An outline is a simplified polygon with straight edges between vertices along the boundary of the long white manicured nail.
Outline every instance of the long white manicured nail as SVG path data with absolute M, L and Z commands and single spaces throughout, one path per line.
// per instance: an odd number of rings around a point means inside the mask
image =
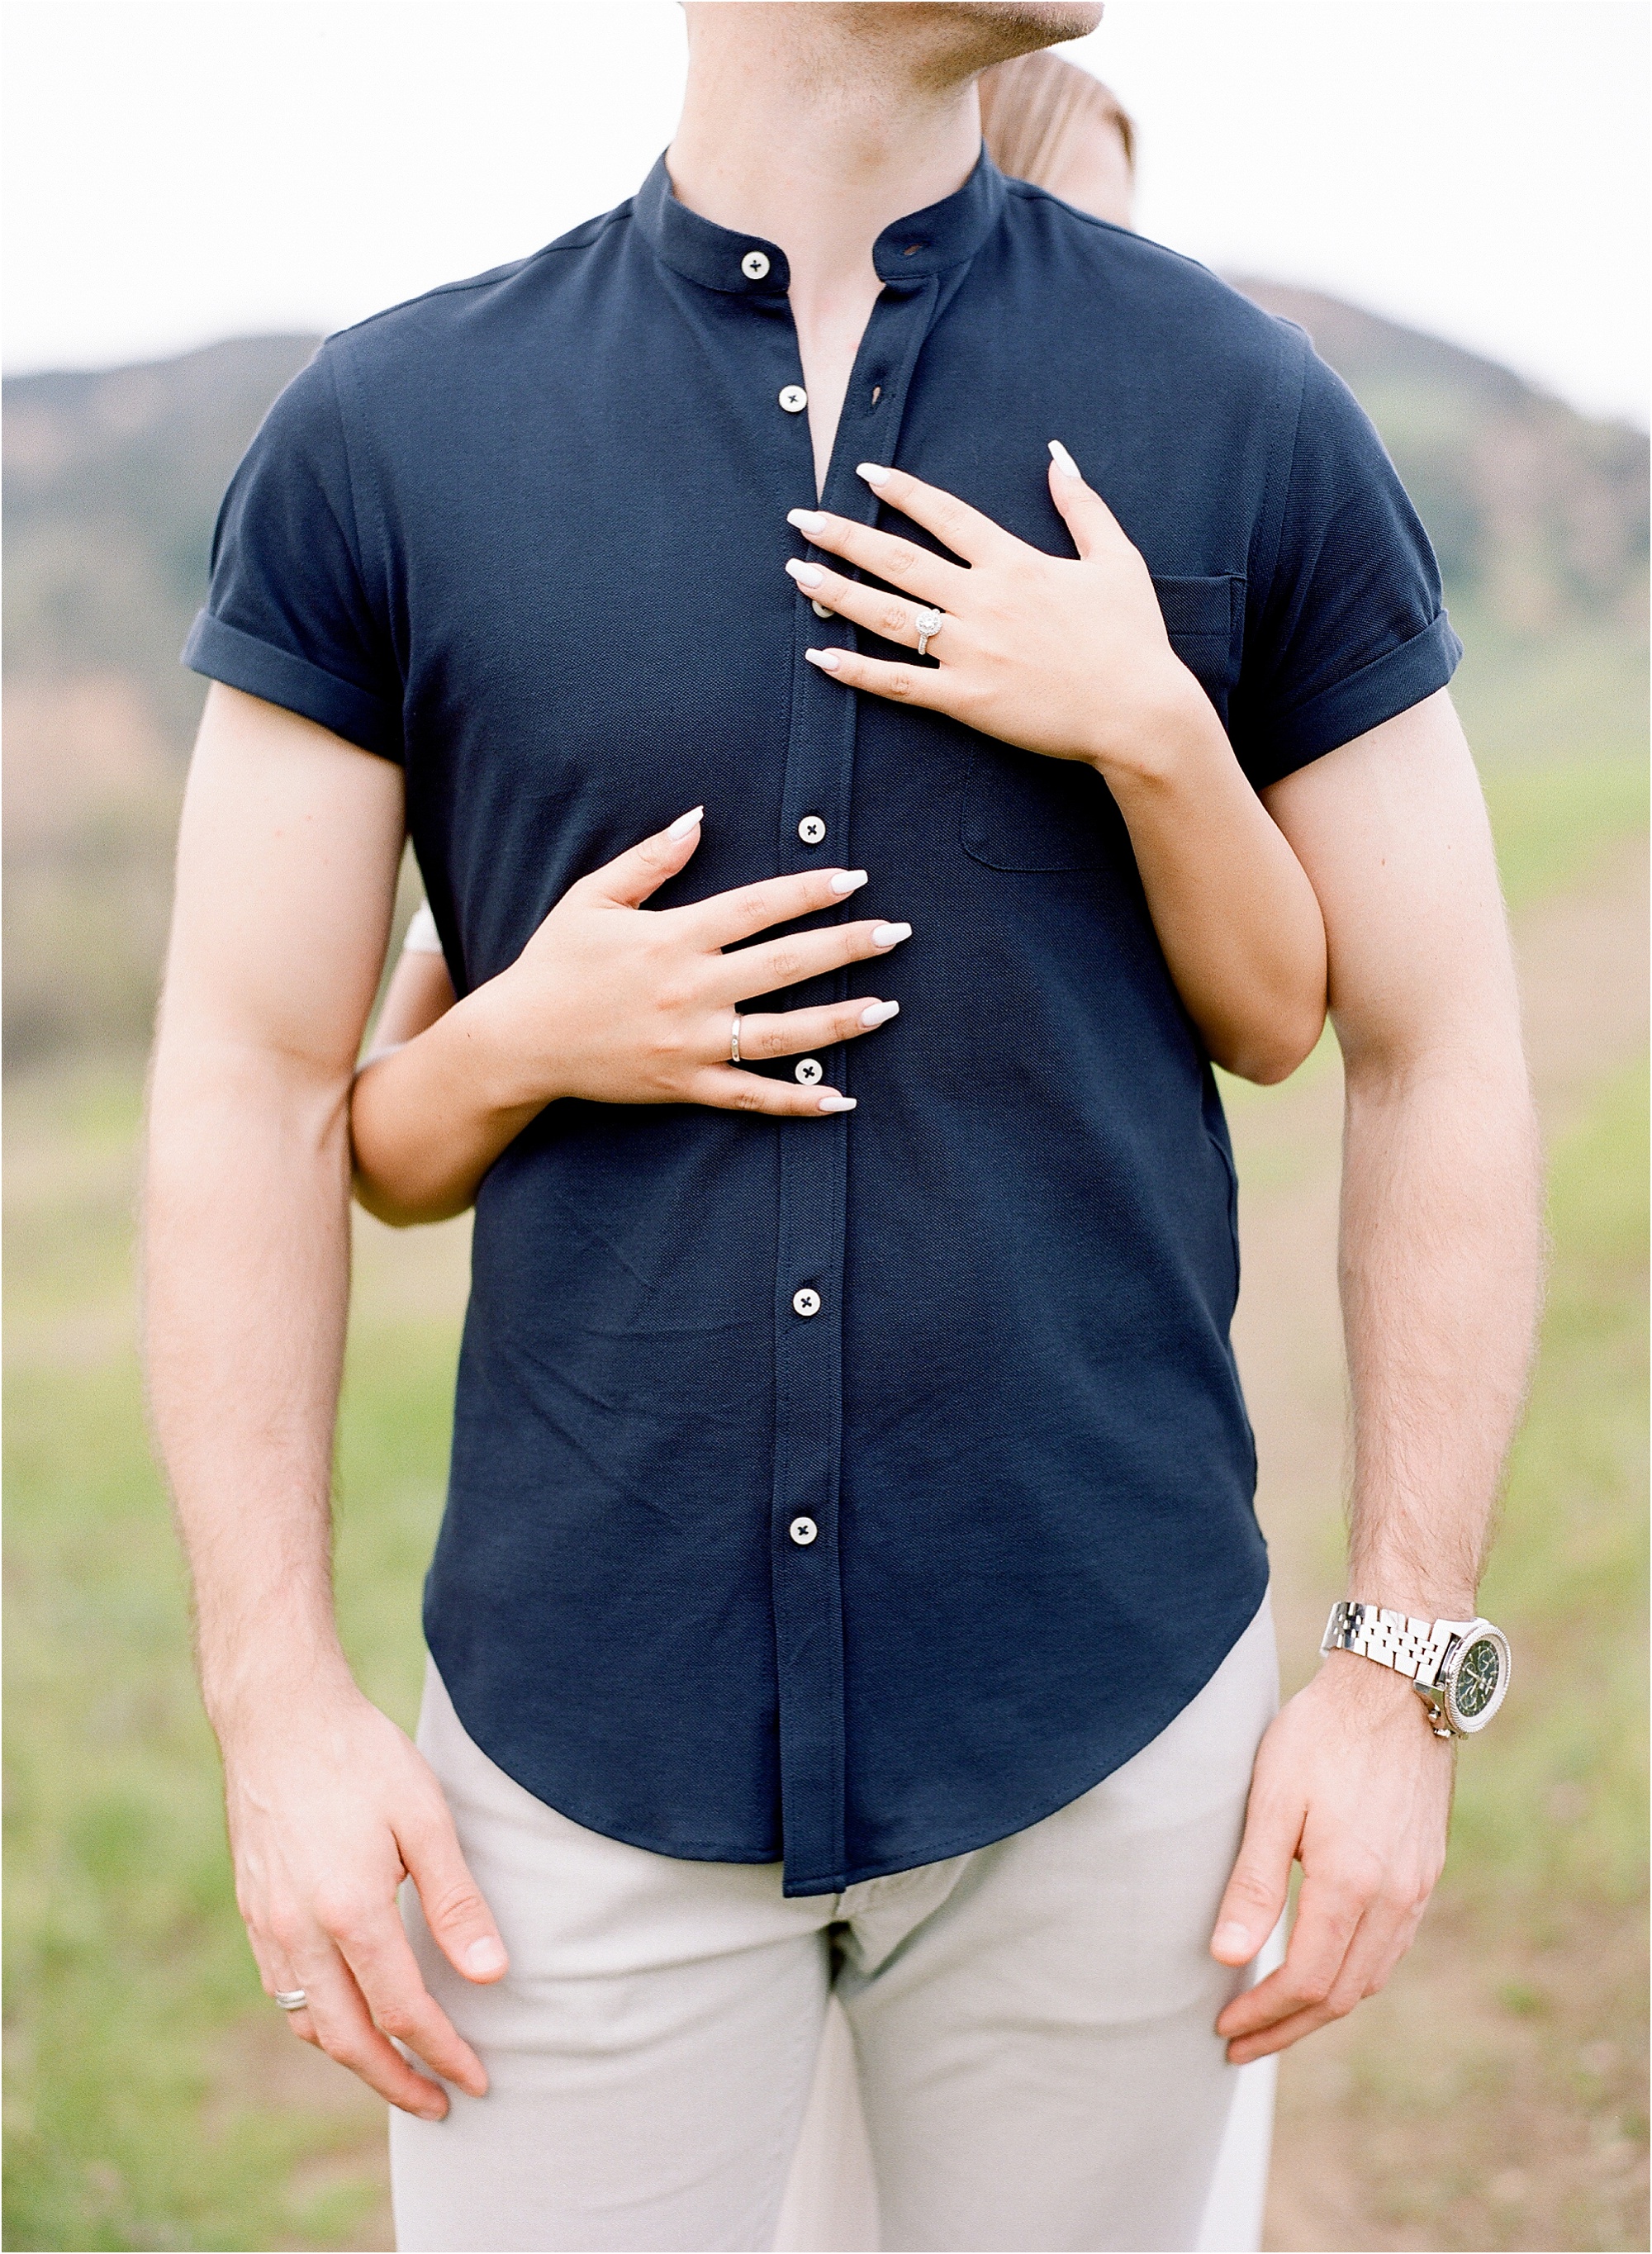
M 861 1012 L 859 1021 L 863 1027 L 870 1029 L 884 1023 L 899 1014 L 900 1007 L 898 1001 L 884 1001 L 872 1004 Z
M 819 1100 L 817 1109 L 823 1113 L 845 1111 L 857 1108 L 857 1100 L 834 1091 L 822 1096 Z
M 827 521 L 826 513 L 817 510 L 797 508 L 788 512 L 787 522 L 794 527 L 807 532 L 812 532 L 823 527 Z
M 881 486 L 888 481 L 891 472 L 889 467 L 870 463 L 864 463 L 858 466 L 857 473 L 865 481 L 875 487 Z
M 882 949 L 890 948 L 904 941 L 911 935 L 912 927 L 908 922 L 886 922 L 875 927 L 871 935 L 873 945 Z
M 834 672 L 839 669 L 841 662 L 841 653 L 835 649 L 806 649 L 804 654 L 807 660 L 824 670 Z
M 668 840 L 677 841 L 688 835 L 701 822 L 704 809 L 702 805 L 683 815 L 672 823 L 665 833 Z
M 829 890 L 840 896 L 846 895 L 861 887 L 868 881 L 868 872 L 864 870 L 837 872 L 829 879 Z
M 797 559 L 790 559 L 784 568 L 799 585 L 805 588 L 814 588 L 822 584 L 825 575 L 819 568 Z
M 1076 480 L 1081 480 L 1081 472 L 1068 450 L 1061 442 L 1054 439 L 1048 442 L 1048 451 L 1057 469 L 1068 477 Z

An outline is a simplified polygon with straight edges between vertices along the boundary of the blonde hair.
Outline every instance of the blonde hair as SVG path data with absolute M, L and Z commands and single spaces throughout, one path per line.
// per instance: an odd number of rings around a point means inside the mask
M 1081 66 L 1046 51 L 1034 51 L 987 68 L 977 80 L 984 136 L 990 154 L 1002 172 L 1039 186 L 1054 188 L 1083 144 L 1098 131 L 1113 134 L 1122 147 L 1126 171 L 1134 178 L 1137 139 L 1133 121 L 1110 89 Z

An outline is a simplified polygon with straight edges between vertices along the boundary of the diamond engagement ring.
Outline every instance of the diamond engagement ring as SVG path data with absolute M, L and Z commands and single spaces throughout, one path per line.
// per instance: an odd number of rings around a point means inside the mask
M 914 625 L 917 634 L 917 653 L 920 657 L 926 655 L 929 640 L 941 632 L 943 622 L 943 612 L 937 607 L 920 606 L 915 611 Z
M 731 1040 L 731 1063 L 739 1065 L 742 1061 L 740 1049 L 740 1035 L 741 1019 L 738 1012 L 733 1014 Z
M 290 2013 L 307 2008 L 307 1992 L 301 1988 L 296 1990 L 274 1992 L 273 1999 L 283 2011 Z

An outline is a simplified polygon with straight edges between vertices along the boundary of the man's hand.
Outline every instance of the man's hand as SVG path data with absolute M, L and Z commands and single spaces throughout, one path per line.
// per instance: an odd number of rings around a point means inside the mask
M 465 1863 L 438 1782 L 408 1738 L 344 1677 L 330 1691 L 298 1701 L 270 1699 L 248 1731 L 224 1733 L 227 1803 L 239 1903 L 266 1992 L 304 1990 L 308 2006 L 287 2015 L 293 2033 L 349 2068 L 393 2104 L 430 2120 L 445 2116 L 447 2094 L 408 2063 L 394 2044 L 400 2041 L 445 2079 L 479 2097 L 488 2087 L 482 2064 L 427 1990 L 396 1910 L 396 1889 L 405 1877 L 416 1886 L 430 1932 L 458 1971 L 474 1983 L 493 1983 L 507 1970 L 507 1954 L 492 1916 Z
M 1443 1866 L 1453 1774 L 1453 1747 L 1433 1736 L 1424 1704 L 1408 1681 L 1355 1655 L 1335 1652 L 1272 1723 L 1257 1753 L 1242 1848 L 1218 1914 L 1211 1954 L 1235 1968 L 1251 1963 L 1269 1938 L 1285 1905 L 1292 1863 L 1299 1859 L 1304 1877 L 1285 1963 L 1260 1984 L 1233 1999 L 1215 2022 L 1236 2066 L 1284 2049 L 1380 1990 L 1410 1943 Z

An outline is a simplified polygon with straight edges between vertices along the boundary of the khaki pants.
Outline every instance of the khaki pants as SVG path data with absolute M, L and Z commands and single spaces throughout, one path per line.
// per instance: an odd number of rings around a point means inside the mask
M 1265 1604 L 1208 1686 L 1152 1744 L 1094 1789 L 1036 1825 L 979 1851 L 817 1898 L 785 1900 L 778 1868 L 666 1858 L 586 1830 L 544 1806 L 490 1763 L 463 1732 L 432 1667 L 418 1737 L 444 1786 L 472 1872 L 498 1918 L 513 1964 L 498 1987 L 473 1989 L 446 1966 L 406 1889 L 408 1925 L 432 1991 L 485 2061 L 493 2087 L 480 2102 L 456 2092 L 444 2124 L 392 2114 L 391 2157 L 399 2248 L 452 2253 L 773 2249 L 834 1993 L 851 2033 L 882 2244 L 892 2250 L 1241 2249 L 1241 2235 L 1209 2238 L 1206 2216 L 1236 2098 L 1255 2071 L 1228 2068 L 1211 2022 L 1241 1980 L 1209 1959 L 1208 1941 L 1240 1836 L 1252 1755 L 1278 1699 L 1272 1624 Z M 786 2206 L 788 2243 L 824 2250 L 834 2225 L 817 2182 L 822 2142 L 853 2148 L 833 2110 L 829 2045 L 812 2139 Z

